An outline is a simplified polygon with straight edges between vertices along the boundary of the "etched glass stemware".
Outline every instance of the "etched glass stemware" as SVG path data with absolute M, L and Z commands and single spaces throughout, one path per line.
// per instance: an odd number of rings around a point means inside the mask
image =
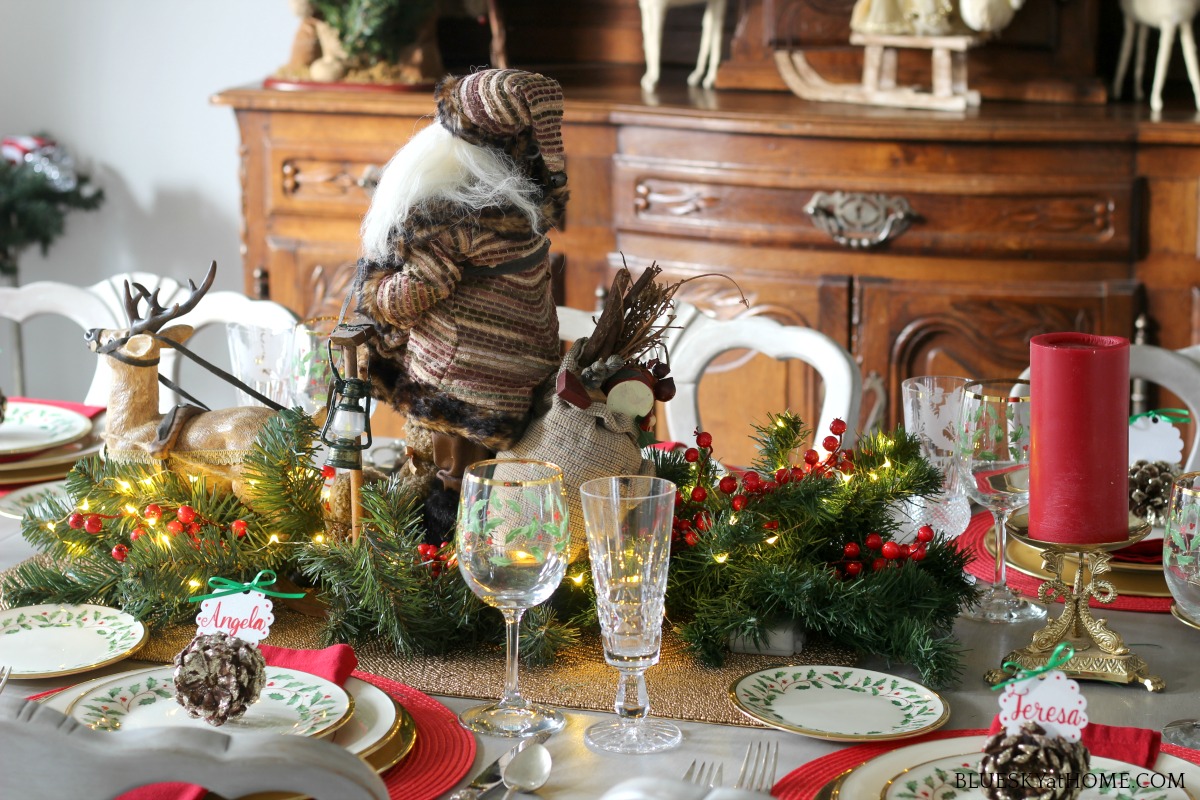
M 489 460 L 473 464 L 463 475 L 456 539 L 458 565 L 465 580 L 478 597 L 504 614 L 507 632 L 507 660 L 504 693 L 498 702 L 470 708 L 460 714 L 462 725 L 477 732 L 501 736 L 524 736 L 561 729 L 566 721 L 560 712 L 522 698 L 518 684 L 518 625 L 525 610 L 548 599 L 560 583 L 566 568 L 569 536 L 568 512 L 560 468 L 545 461 Z
M 615 707 L 619 719 L 594 725 L 585 732 L 585 741 L 592 747 L 604 751 L 635 754 L 659 752 L 678 746 L 682 740 L 682 731 L 669 721 L 648 718 L 650 707 L 644 676 L 646 669 L 659 662 L 672 523 L 676 485 L 663 479 L 638 476 L 620 476 L 589 481 L 580 486 L 581 498 L 606 662 L 620 671 Z
M 968 382 L 967 378 L 948 376 L 918 376 L 904 380 L 901 384 L 905 430 L 919 438 L 923 456 L 943 473 L 943 490 L 941 496 L 912 498 L 904 507 L 910 516 L 909 526 L 913 534 L 922 525 L 928 524 L 952 537 L 960 535 L 967 528 L 971 516 L 970 505 L 954 465 L 963 391 Z
M 1167 510 L 1164 531 L 1163 567 L 1167 585 L 1175 601 L 1174 614 L 1187 624 L 1200 628 L 1200 472 L 1189 472 L 1178 477 L 1172 484 Z M 1200 719 L 1182 719 L 1171 722 L 1162 729 L 1162 741 L 1194 749 L 1200 748 Z

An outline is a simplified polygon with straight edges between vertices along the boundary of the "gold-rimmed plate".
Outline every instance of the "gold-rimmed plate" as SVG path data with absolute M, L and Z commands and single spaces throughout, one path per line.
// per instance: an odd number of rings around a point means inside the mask
M 13 679 L 53 678 L 77 674 L 118 662 L 135 654 L 146 641 L 147 630 L 143 624 L 130 615 L 120 610 L 90 604 L 70 605 L 45 604 L 0 610 L 0 663 L 11 667 Z
M 354 698 L 342 688 L 323 678 L 293 669 L 267 667 L 266 684 L 258 700 L 241 716 L 226 722 L 220 730 L 234 735 L 244 732 L 269 732 L 305 736 L 327 736 L 347 723 L 354 713 Z M 176 701 L 173 682 L 173 667 L 165 666 L 152 670 L 116 676 L 80 694 L 64 711 L 68 716 L 93 729 L 114 732 L 154 727 L 184 727 L 211 728 L 205 721 L 191 717 Z
M 948 722 L 950 705 L 937 693 L 911 680 L 888 674 L 859 668 L 818 665 L 784 665 L 756 671 L 734 681 L 729 690 L 731 700 L 740 711 L 755 720 L 776 728 L 828 741 L 883 741 L 913 737 L 935 730 Z
M 34 453 L 65 445 L 83 438 L 91 432 L 93 424 L 87 416 L 71 410 L 45 404 L 14 401 L 7 404 L 3 421 L 0 425 L 0 457 Z

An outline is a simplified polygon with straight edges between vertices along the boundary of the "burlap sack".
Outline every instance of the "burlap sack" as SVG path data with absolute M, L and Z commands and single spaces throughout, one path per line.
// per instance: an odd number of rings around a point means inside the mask
M 569 559 L 573 562 L 587 550 L 584 522 L 579 488 L 584 482 L 597 478 L 631 474 L 654 475 L 653 462 L 644 459 L 637 443 L 638 433 L 636 421 L 628 415 L 611 413 L 604 402 L 593 402 L 588 409 L 581 409 L 558 397 L 552 387 L 546 395 L 550 410 L 532 421 L 523 436 L 513 448 L 498 454 L 497 458 L 545 460 L 556 464 L 562 469 L 568 502 L 571 537 Z M 579 374 L 577 357 L 586 339 L 575 340 L 560 369 Z

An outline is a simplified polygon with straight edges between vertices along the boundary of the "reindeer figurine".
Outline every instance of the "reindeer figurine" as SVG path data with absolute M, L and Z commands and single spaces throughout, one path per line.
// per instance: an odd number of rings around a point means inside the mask
M 240 467 L 260 431 L 275 411 L 264 407 L 240 407 L 206 411 L 194 406 L 179 405 L 164 415 L 159 413 L 158 370 L 160 348 L 184 343 L 194 332 L 190 325 L 174 325 L 162 331 L 164 325 L 192 310 L 212 285 L 217 267 L 214 261 L 200 287 L 189 280 L 190 298 L 167 309 L 158 302 L 158 289 L 152 293 L 138 283 L 132 284 L 138 295 L 135 299 L 127 281 L 124 288 L 124 303 L 129 322 L 129 329 L 91 329 L 86 336 L 91 350 L 109 359 L 113 377 L 107 413 L 106 458 L 121 463 L 158 463 L 186 475 L 202 475 L 212 485 L 230 488 L 241 498 Z M 144 318 L 139 312 L 139 305 L 144 298 L 147 307 Z

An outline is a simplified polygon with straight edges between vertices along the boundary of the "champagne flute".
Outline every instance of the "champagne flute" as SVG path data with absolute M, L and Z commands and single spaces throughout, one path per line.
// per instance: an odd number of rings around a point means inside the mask
M 580 492 L 606 662 L 620 671 L 615 705 L 618 720 L 594 724 L 585 732 L 585 741 L 595 749 L 628 754 L 655 753 L 678 746 L 682 740 L 682 731 L 669 721 L 648 719 L 650 706 L 644 676 L 646 669 L 659 662 L 671 533 L 676 486 L 667 480 L 640 476 L 621 476 L 591 480 L 581 485 Z
M 992 512 L 996 525 L 997 552 L 993 585 L 985 590 L 978 606 L 962 613 L 968 618 L 988 622 L 1005 623 L 1039 619 L 1046 615 L 1045 609 L 1015 594 L 1006 584 L 1005 552 L 1007 535 L 1007 522 L 1013 510 L 1027 504 L 1029 495 L 1030 431 L 1029 381 L 1008 379 L 973 382 L 964 387 L 956 463 L 960 479 L 971 498 Z
M 519 622 L 525 610 L 548 599 L 559 585 L 567 566 L 569 533 L 567 508 L 561 469 L 548 462 L 522 460 L 487 460 L 472 465 L 463 475 L 456 535 L 457 560 L 464 579 L 478 597 L 504 614 L 507 632 L 506 680 L 503 695 L 496 703 L 473 707 L 459 714 L 462 725 L 476 732 L 500 736 L 521 737 L 560 730 L 566 722 L 561 712 L 522 698 L 518 685 Z
M 1200 622 L 1200 472 L 1189 472 L 1180 476 L 1173 482 L 1167 510 L 1164 531 L 1163 567 L 1167 585 L 1175 602 L 1172 611 L 1183 620 L 1195 625 Z M 1171 722 L 1162 729 L 1162 738 L 1164 742 L 1194 749 L 1200 748 L 1200 719 L 1182 719 Z

